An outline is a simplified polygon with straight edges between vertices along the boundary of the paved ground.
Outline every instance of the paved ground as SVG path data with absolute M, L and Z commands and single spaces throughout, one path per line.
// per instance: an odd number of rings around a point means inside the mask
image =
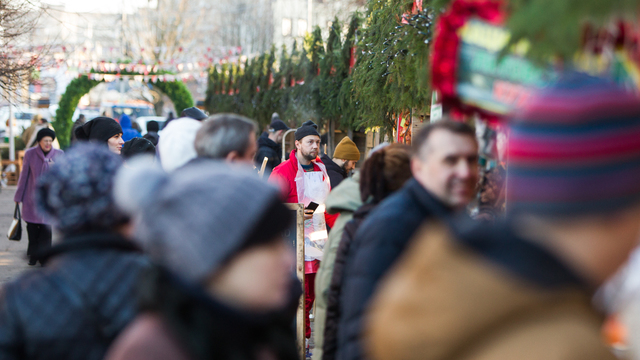
M 27 265 L 26 252 L 28 242 L 25 223 L 23 221 L 22 234 L 22 240 L 18 242 L 8 240 L 6 235 L 13 218 L 14 205 L 13 198 L 16 190 L 15 186 L 0 189 L 0 285 L 15 278 L 24 271 L 35 268 Z

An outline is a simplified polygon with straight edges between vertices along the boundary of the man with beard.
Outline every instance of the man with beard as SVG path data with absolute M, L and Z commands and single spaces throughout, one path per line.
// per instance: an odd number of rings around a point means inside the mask
M 430 221 L 441 221 L 447 223 L 450 217 L 457 212 L 462 212 L 475 195 L 475 189 L 478 179 L 478 146 L 475 136 L 475 130 L 464 123 L 444 120 L 431 124 L 422 129 L 413 139 L 413 155 L 411 161 L 411 170 L 413 177 L 402 188 L 379 204 L 362 223 L 354 237 L 345 263 L 344 274 L 339 302 L 341 311 L 338 326 L 336 359 L 351 360 L 363 358 L 361 338 L 362 332 L 362 316 L 381 279 L 404 252 L 419 226 Z
M 317 125 L 311 121 L 306 121 L 295 133 L 295 148 L 290 154 L 289 159 L 278 166 L 272 172 L 269 181 L 279 184 L 282 190 L 285 202 L 290 203 L 302 203 L 305 207 L 305 222 L 304 227 L 305 249 L 305 321 L 306 337 L 310 338 L 309 312 L 315 298 L 315 278 L 323 253 L 324 245 L 327 239 L 327 225 L 333 225 L 329 220 L 325 218 L 324 205 L 325 200 L 331 188 L 326 168 L 318 156 L 320 147 L 320 136 L 317 130 Z M 312 202 L 318 205 L 317 209 L 307 209 Z
M 336 147 L 334 152 L 333 159 L 329 158 L 329 156 L 323 153 L 320 159 L 325 165 L 330 178 L 331 188 L 335 188 L 339 185 L 341 181 L 345 179 L 350 171 L 354 170 L 357 162 L 360 158 L 360 153 L 355 143 L 348 137 L 344 137 Z

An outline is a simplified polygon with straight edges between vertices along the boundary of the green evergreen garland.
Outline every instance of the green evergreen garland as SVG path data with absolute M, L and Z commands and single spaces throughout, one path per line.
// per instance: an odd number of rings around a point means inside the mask
M 73 120 L 72 118 L 76 108 L 81 98 L 91 90 L 94 86 L 98 85 L 100 81 L 90 79 L 85 75 L 73 79 L 67 87 L 59 102 L 59 106 L 56 112 L 55 120 L 52 124 L 56 132 L 56 136 L 62 149 L 69 147 L 71 129 L 73 125 Z
M 80 77 L 73 79 L 67 87 L 59 102 L 59 106 L 56 112 L 55 120 L 52 124 L 56 132 L 56 136 L 62 149 L 69 147 L 70 143 L 71 130 L 73 125 L 73 115 L 81 98 L 102 81 L 89 79 L 88 75 L 81 75 Z M 172 101 L 177 114 L 181 113 L 184 109 L 195 106 L 195 104 L 191 94 L 186 85 L 181 81 L 162 82 L 156 81 L 151 84 L 167 95 Z M 138 73 L 120 72 L 119 75 L 139 75 Z M 157 74 L 167 74 L 167 72 L 160 72 Z M 110 74 L 116 74 L 115 72 Z

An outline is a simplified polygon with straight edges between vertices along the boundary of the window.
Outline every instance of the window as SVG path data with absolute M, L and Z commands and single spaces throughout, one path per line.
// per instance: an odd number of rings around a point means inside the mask
M 305 35 L 307 31 L 307 21 L 303 19 L 298 19 L 297 28 L 298 36 L 305 36 Z
M 282 21 L 282 35 L 285 36 L 290 36 L 292 32 L 292 23 L 291 19 L 287 18 L 283 18 Z

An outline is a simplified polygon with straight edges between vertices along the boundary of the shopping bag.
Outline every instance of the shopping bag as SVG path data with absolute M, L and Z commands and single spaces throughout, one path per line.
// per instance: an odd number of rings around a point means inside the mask
M 21 215 L 20 211 L 19 204 L 16 204 L 13 220 L 11 224 L 7 235 L 9 240 L 17 241 L 21 241 L 22 228 L 21 219 Z

